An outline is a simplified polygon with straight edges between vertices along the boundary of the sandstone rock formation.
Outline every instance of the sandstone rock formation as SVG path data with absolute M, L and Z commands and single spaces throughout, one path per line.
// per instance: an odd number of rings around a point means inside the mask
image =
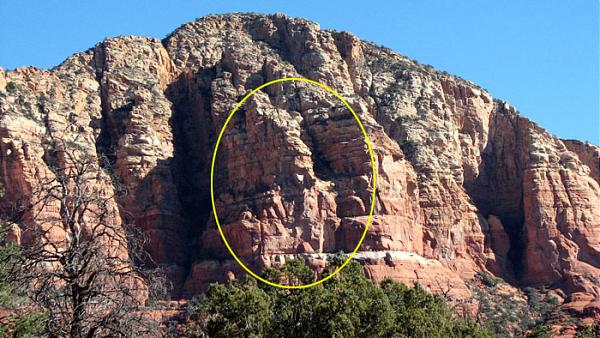
M 283 77 L 305 77 L 327 84 L 346 98 L 360 117 L 372 141 L 378 175 L 375 217 L 357 257 L 375 282 L 388 277 L 408 282 L 418 282 L 434 290 L 449 282 L 461 298 L 471 294 L 464 283 L 478 271 L 488 271 L 517 285 L 544 285 L 596 305 L 600 296 L 600 176 L 598 147 L 574 141 L 561 141 L 473 83 L 419 64 L 388 49 L 360 40 L 349 33 L 320 30 L 318 24 L 281 15 L 230 14 L 209 16 L 184 25 L 163 40 L 138 37 L 111 38 L 47 71 L 30 67 L 0 72 L 0 167 L 5 202 L 30 192 L 38 176 L 52 167 L 42 147 L 53 134 L 72 141 L 70 146 L 107 160 L 104 171 L 114 177 L 113 184 L 125 187 L 127 193 L 116 198 L 122 222 L 134 223 L 148 233 L 153 260 L 167 267 L 176 288 L 174 297 L 188 297 L 203 290 L 211 282 L 240 277 L 243 273 L 223 247 L 212 216 L 209 195 L 209 166 L 216 137 L 232 107 L 250 90 L 268 81 Z M 373 188 L 367 147 L 354 118 L 339 100 L 318 87 L 302 82 L 285 82 L 263 89 L 242 107 L 228 127 L 217 155 L 216 195 L 219 218 L 233 247 L 242 260 L 254 269 L 279 264 L 299 254 L 318 268 L 330 253 L 353 250 L 365 226 Z

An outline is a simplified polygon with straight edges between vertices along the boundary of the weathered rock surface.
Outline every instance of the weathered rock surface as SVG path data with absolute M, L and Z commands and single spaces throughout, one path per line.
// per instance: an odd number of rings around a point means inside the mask
M 344 96 L 356 111 L 372 142 L 378 176 L 374 218 L 358 256 L 372 280 L 388 278 L 420 283 L 435 291 L 444 283 L 454 285 L 458 297 L 470 296 L 464 282 L 478 271 L 488 271 L 518 285 L 545 285 L 597 305 L 600 296 L 600 151 L 593 145 L 558 139 L 472 83 L 416 63 L 392 51 L 360 40 L 348 33 L 320 30 L 318 24 L 281 15 L 213 15 L 182 26 L 164 40 L 136 37 L 109 38 L 88 51 L 76 54 L 51 71 L 25 67 L 12 71 L 0 70 L 0 162 L 5 204 L 17 196 L 27 195 L 52 164 L 41 146 L 53 134 L 73 141 L 72 145 L 108 162 L 104 170 L 128 191 L 117 199 L 121 221 L 135 224 L 148 233 L 154 261 L 168 267 L 176 287 L 175 297 L 197 294 L 211 282 L 237 278 L 243 273 L 227 253 L 216 228 L 209 200 L 209 168 L 216 137 L 232 108 L 250 90 L 268 81 L 283 77 L 306 77 L 328 85 Z M 217 153 L 215 193 L 220 222 L 236 254 L 253 269 L 280 264 L 294 255 L 311 256 L 353 250 L 365 227 L 373 189 L 369 152 L 354 117 L 334 95 L 305 82 L 284 82 L 266 88 L 247 101 L 230 122 Z M 581 311 L 598 314 L 584 306 Z
M 576 153 L 581 162 L 588 166 L 590 170 L 590 176 L 596 180 L 596 181 L 600 182 L 600 147 L 594 145 L 586 142 L 582 142 L 577 140 L 561 140 L 569 150 Z

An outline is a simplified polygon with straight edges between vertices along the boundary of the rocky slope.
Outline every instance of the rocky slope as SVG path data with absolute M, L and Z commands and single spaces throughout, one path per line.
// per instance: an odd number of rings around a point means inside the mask
M 479 271 L 491 272 L 515 285 L 544 285 L 565 298 L 565 309 L 600 318 L 600 148 L 579 141 L 562 141 L 472 83 L 419 64 L 388 49 L 360 40 L 349 33 L 320 30 L 318 24 L 281 15 L 234 14 L 209 16 L 184 25 L 163 40 L 140 37 L 113 37 L 47 71 L 31 67 L 0 72 L 0 163 L 5 205 L 36 188 L 39 177 L 61 162 L 49 160 L 48 146 L 55 137 L 66 141 L 67 146 L 103 160 L 104 172 L 114 177 L 112 184 L 102 181 L 108 191 L 122 185 L 127 193 L 116 196 L 119 221 L 136 224 L 149 235 L 153 260 L 167 267 L 176 288 L 174 297 L 188 297 L 205 289 L 210 282 L 239 277 L 242 273 L 221 242 L 211 213 L 209 194 L 209 165 L 217 134 L 230 110 L 250 90 L 268 81 L 283 77 L 306 77 L 328 85 L 344 96 L 358 113 L 373 143 L 378 173 L 376 208 L 373 223 L 357 257 L 373 280 L 392 278 L 407 282 L 418 282 L 436 292 L 450 285 L 455 297 L 467 298 L 472 294 L 465 283 Z M 318 270 L 328 253 L 353 250 L 365 226 L 373 187 L 368 151 L 355 120 L 339 100 L 313 85 L 288 81 L 264 89 L 245 104 L 228 127 L 218 153 L 216 191 L 220 220 L 235 251 L 249 266 L 258 269 L 302 255 Z M 36 224 L 33 218 L 13 231 L 13 239 L 21 241 L 23 231 Z

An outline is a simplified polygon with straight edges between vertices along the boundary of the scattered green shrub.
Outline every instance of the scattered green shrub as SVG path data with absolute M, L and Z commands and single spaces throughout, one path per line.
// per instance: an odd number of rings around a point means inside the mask
M 577 337 L 588 338 L 600 338 L 600 322 L 598 322 L 594 324 L 586 327 L 581 330 L 581 331 L 577 333 Z
M 418 150 L 419 146 L 418 142 L 415 141 L 407 138 L 407 139 L 402 140 L 399 144 L 402 150 L 406 157 L 410 160 L 414 159 L 415 154 Z
M 279 289 L 262 284 L 258 285 L 255 280 L 235 281 L 225 284 L 213 284 L 206 293 L 195 300 L 189 308 L 189 319 L 183 333 L 190 337 L 200 337 L 206 335 L 213 337 L 402 337 L 406 336 L 425 337 L 492 337 L 487 330 L 471 321 L 455 318 L 452 311 L 443 298 L 429 293 L 419 286 L 411 287 L 389 280 L 384 281 L 379 288 L 364 276 L 363 267 L 352 261 L 342 272 L 322 284 L 306 289 Z M 281 280 L 310 282 L 315 280 L 315 274 L 300 260 L 292 260 L 281 269 L 268 269 L 263 276 L 271 280 Z M 343 260 L 335 257 L 324 273 L 330 274 Z
M 485 285 L 489 287 L 495 287 L 498 283 L 498 281 L 489 274 L 485 272 L 481 271 L 477 273 L 479 274 L 478 275 L 481 279 L 484 284 Z
M 20 87 L 14 82 L 11 81 L 7 83 L 6 88 L 7 92 L 11 93 L 12 94 L 16 93 Z
M 533 327 L 533 328 L 526 336 L 530 338 L 551 338 L 553 337 L 552 330 L 550 326 L 545 324 L 539 324 Z
M 13 333 L 13 338 L 36 338 L 47 337 L 46 333 L 46 329 L 47 313 L 43 312 L 30 312 L 19 318 L 15 323 Z
M 414 116 L 402 115 L 397 117 L 396 116 L 395 121 L 398 123 L 402 125 L 412 124 L 416 123 L 419 119 L 419 117 L 418 116 Z

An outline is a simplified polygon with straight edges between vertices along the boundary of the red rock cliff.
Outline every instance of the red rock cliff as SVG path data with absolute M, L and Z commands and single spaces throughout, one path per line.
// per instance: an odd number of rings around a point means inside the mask
M 210 16 L 182 26 L 163 41 L 139 37 L 114 37 L 70 58 L 52 70 L 28 68 L 0 72 L 0 167 L 6 200 L 27 194 L 50 165 L 41 146 L 51 133 L 72 140 L 72 146 L 109 159 L 107 169 L 128 192 L 114 201 L 120 206 L 115 217 L 143 228 L 151 239 L 150 250 L 155 260 L 168 268 L 178 296 L 190 296 L 203 290 L 211 281 L 221 281 L 242 273 L 223 247 L 211 214 L 208 183 L 209 165 L 217 134 L 235 103 L 256 86 L 281 77 L 306 77 L 329 85 L 346 98 L 359 115 L 374 145 L 378 175 L 375 217 L 357 257 L 373 280 L 389 277 L 408 282 L 419 282 L 435 291 L 441 283 L 452 283 L 458 295 L 470 295 L 464 282 L 478 271 L 488 271 L 518 285 L 548 285 L 567 294 L 585 294 L 592 300 L 600 298 L 600 202 L 598 146 L 560 140 L 474 84 L 414 62 L 390 50 L 360 40 L 348 33 L 320 30 L 318 24 L 281 15 L 228 15 Z M 221 223 L 238 255 L 253 268 L 279 264 L 300 253 L 318 268 L 328 253 L 353 250 L 365 226 L 373 187 L 368 151 L 355 120 L 338 99 L 311 84 L 286 82 L 264 89 L 245 104 L 228 127 L 218 153 L 216 196 Z

